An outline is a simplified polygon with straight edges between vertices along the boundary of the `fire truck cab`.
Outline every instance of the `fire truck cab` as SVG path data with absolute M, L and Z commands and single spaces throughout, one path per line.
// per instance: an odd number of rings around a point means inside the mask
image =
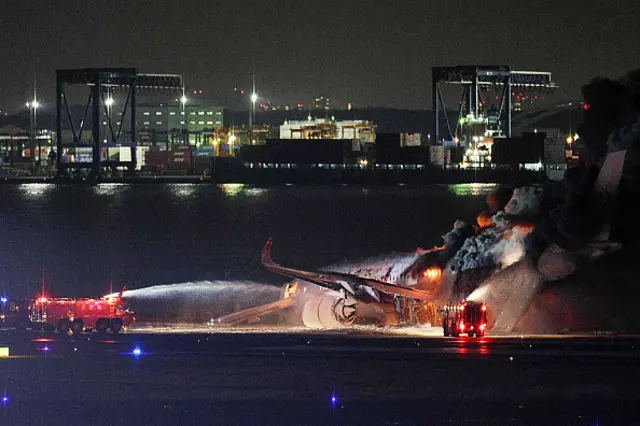
M 470 337 L 483 337 L 487 327 L 487 307 L 483 303 L 468 301 L 464 301 L 456 305 L 448 305 L 444 308 L 443 317 L 443 326 L 444 336 L 449 336 L 458 337 L 462 334 L 466 334 Z

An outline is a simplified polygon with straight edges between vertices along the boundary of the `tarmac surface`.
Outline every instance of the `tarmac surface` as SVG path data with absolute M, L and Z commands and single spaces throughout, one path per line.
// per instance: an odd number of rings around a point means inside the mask
M 318 332 L 303 330 L 261 329 L 217 330 L 202 328 L 186 334 L 179 329 L 168 327 L 133 331 L 118 336 L 90 334 L 75 337 L 57 334 L 0 332 L 0 348 L 9 347 L 10 357 L 0 358 L 1 425 L 208 425 L 213 424 L 264 425 L 385 425 L 462 424 L 467 425 L 538 424 L 589 425 L 640 424 L 640 338 L 636 336 L 591 335 L 575 336 L 510 336 L 478 338 L 437 338 L 437 329 L 380 332 L 370 329 Z

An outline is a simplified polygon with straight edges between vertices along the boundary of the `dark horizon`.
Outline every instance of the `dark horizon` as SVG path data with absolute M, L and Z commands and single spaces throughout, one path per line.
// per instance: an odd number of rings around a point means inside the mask
M 175 73 L 184 75 L 186 87 L 203 89 L 205 99 L 234 110 L 250 102 L 234 93 L 233 86 L 251 91 L 252 68 L 255 62 L 256 90 L 263 100 L 272 99 L 274 103 L 310 102 L 313 96 L 331 97 L 337 108 L 345 108 L 347 101 L 358 107 L 381 106 L 412 109 L 430 109 L 430 67 L 466 64 L 507 64 L 518 70 L 550 71 L 559 87 L 555 99 L 576 99 L 581 86 L 595 76 L 618 77 L 636 66 L 637 41 L 622 33 L 636 27 L 635 4 L 629 0 L 618 1 L 615 6 L 597 3 L 588 8 L 574 0 L 563 2 L 538 1 L 534 3 L 494 2 L 491 11 L 485 5 L 465 2 L 447 6 L 414 1 L 384 4 L 361 1 L 342 4 L 334 1 L 297 3 L 292 5 L 247 1 L 241 5 L 218 1 L 189 0 L 179 3 L 149 3 L 138 1 L 87 2 L 71 1 L 60 4 L 6 0 L 0 22 L 4 59 L 0 69 L 4 82 L 0 87 L 0 111 L 17 112 L 32 95 L 34 76 L 38 86 L 38 96 L 45 103 L 53 103 L 54 69 L 94 67 L 137 67 L 142 72 Z

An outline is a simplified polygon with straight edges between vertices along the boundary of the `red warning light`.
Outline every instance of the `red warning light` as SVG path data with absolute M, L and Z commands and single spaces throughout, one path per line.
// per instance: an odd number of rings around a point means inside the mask
M 195 90 L 194 89 L 193 94 L 197 94 L 197 90 Z
M 590 105 L 585 103 L 583 107 L 584 110 L 588 110 L 590 109 Z
M 199 90 L 199 94 L 202 94 L 204 92 L 201 90 Z

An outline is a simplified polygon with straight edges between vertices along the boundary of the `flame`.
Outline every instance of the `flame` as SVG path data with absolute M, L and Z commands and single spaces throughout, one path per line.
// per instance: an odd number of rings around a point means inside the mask
M 430 279 L 434 279 L 439 278 L 442 272 L 440 268 L 436 266 L 426 269 L 423 273 L 424 276 Z
M 284 295 L 284 299 L 286 299 L 290 298 L 293 294 L 297 292 L 299 283 L 296 281 L 293 282 L 286 285 Z

